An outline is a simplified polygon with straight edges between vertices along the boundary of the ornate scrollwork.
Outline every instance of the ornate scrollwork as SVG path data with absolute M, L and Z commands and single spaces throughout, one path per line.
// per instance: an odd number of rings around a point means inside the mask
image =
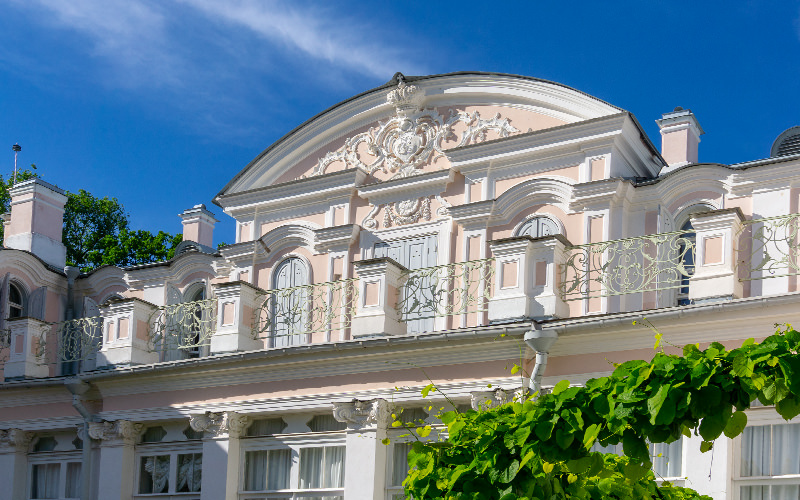
M 494 259 L 482 259 L 415 270 L 405 272 L 402 278 L 403 282 L 401 295 L 398 300 L 397 309 L 403 321 L 426 318 L 449 316 L 486 311 L 491 296 L 495 270 Z
M 54 324 L 58 348 L 56 354 L 58 362 L 66 363 L 84 361 L 93 357 L 102 349 L 102 329 L 104 318 L 98 317 L 79 318 Z M 41 334 L 39 346 L 44 346 L 47 329 Z
M 111 422 L 90 422 L 88 428 L 89 436 L 93 439 L 106 441 L 114 443 L 131 444 L 135 443 L 141 436 L 144 430 L 144 425 L 141 423 L 136 423 L 125 420 L 118 420 Z
M 399 86 L 388 93 L 387 101 L 395 107 L 396 116 L 363 133 L 348 138 L 343 147 L 336 151 L 327 153 L 318 163 L 311 175 L 323 175 L 331 163 L 342 161 L 350 168 L 359 168 L 371 174 L 379 170 L 392 175 L 391 179 L 407 177 L 418 174 L 423 165 L 446 154 L 442 143 L 451 138 L 459 139 L 452 129 L 458 122 L 466 126 L 456 147 L 486 140 L 486 133 L 493 130 L 502 138 L 519 131 L 505 119 L 501 119 L 499 113 L 490 119 L 482 119 L 477 111 L 471 113 L 450 111 L 450 115 L 445 119 L 434 109 L 422 109 L 425 95 L 423 90 L 400 79 Z M 363 162 L 358 151 L 363 146 L 374 159 L 368 163 Z
M 6 449 L 27 451 L 35 435 L 33 432 L 30 432 L 12 428 L 13 429 L 0 430 L 0 450 Z
M 0 329 L 0 367 L 9 359 L 11 346 L 11 333 L 10 329 Z
M 430 201 L 428 198 L 421 198 L 391 203 L 386 205 L 384 215 L 384 227 L 390 227 L 393 225 L 403 225 L 415 223 L 421 220 L 431 220 Z
M 202 432 L 214 434 L 218 436 L 225 434 L 231 437 L 241 437 L 251 423 L 250 418 L 232 411 L 226 412 L 207 412 L 203 414 L 195 414 L 190 416 L 190 425 L 192 429 L 198 432 Z
M 391 412 L 388 402 L 379 398 L 365 401 L 356 399 L 348 402 L 333 402 L 333 416 L 337 421 L 346 423 L 349 427 L 356 428 L 360 428 L 368 426 L 385 426 L 388 422 Z
M 740 240 L 742 244 L 738 250 L 738 256 L 737 263 L 743 275 L 743 280 L 762 279 L 781 276 L 800 274 L 800 214 L 792 214 L 784 216 L 753 220 L 743 222 L 740 235 L 744 235 Z M 753 273 L 759 273 L 759 276 L 753 277 Z M 747 230 L 751 231 L 750 235 L 745 234 Z
M 471 407 L 477 411 L 483 410 L 498 406 L 511 402 L 523 402 L 529 394 L 529 390 L 523 386 L 519 388 L 506 390 L 501 388 L 485 391 L 475 391 L 471 392 Z
M 617 295 L 680 288 L 686 286 L 686 280 L 694 274 L 695 239 L 692 231 L 678 231 L 569 247 L 565 249 L 564 263 L 561 268 L 560 292 L 564 300 L 574 300 L 592 297 Z
M 271 290 L 266 291 L 258 301 L 253 324 L 253 337 L 257 339 L 272 338 L 273 346 L 292 345 L 305 342 L 303 335 L 319 332 L 329 332 L 342 331 L 350 327 L 355 310 L 358 293 L 357 280 L 349 279 L 318 284 Z
M 177 350 L 196 350 L 209 345 L 216 328 L 217 316 L 217 298 L 181 303 L 161 307 L 154 312 L 149 321 L 149 335 L 152 349 L 160 351 Z

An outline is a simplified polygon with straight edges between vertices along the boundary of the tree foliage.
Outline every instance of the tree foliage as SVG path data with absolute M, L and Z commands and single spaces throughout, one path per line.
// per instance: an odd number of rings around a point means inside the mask
M 788 327 L 756 344 L 752 338 L 736 349 L 728 350 L 717 342 L 702 351 L 697 344 L 684 347 L 682 356 L 658 352 L 650 362 L 639 360 L 618 364 L 611 376 L 590 380 L 582 387 L 573 387 L 565 380 L 556 385 L 552 392 L 537 399 L 505 405 L 479 412 L 447 412 L 441 416 L 448 429 L 448 440 L 440 443 L 415 443 L 409 457 L 410 473 L 405 482 L 406 493 L 417 499 L 607 499 L 704 499 L 693 490 L 655 482 L 647 443 L 671 442 L 693 433 L 702 437 L 701 451 L 710 451 L 714 440 L 723 435 L 732 438 L 742 433 L 748 420 L 744 412 L 756 398 L 765 405 L 774 405 L 777 412 L 787 421 L 800 413 L 800 333 Z M 624 457 L 589 451 L 596 442 L 606 446 L 622 443 Z

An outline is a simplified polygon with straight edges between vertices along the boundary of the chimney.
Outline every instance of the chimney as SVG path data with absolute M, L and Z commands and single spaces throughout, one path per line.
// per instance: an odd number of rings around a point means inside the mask
M 205 204 L 200 204 L 184 211 L 180 216 L 182 218 L 183 230 L 183 241 L 192 241 L 208 247 L 213 247 L 213 232 L 215 224 L 218 221 L 211 212 L 207 210 Z
M 3 245 L 7 248 L 29 251 L 47 263 L 61 269 L 66 265 L 66 249 L 62 242 L 64 208 L 67 198 L 64 191 L 38 178 L 35 178 L 19 183 L 10 190 L 11 202 L 10 221 L 4 223 L 4 240 Z
M 668 164 L 668 168 L 662 169 L 661 174 L 663 174 L 685 165 L 698 162 L 698 148 L 700 137 L 704 132 L 691 110 L 676 107 L 673 112 L 663 114 L 661 119 L 656 121 L 660 129 L 662 138 L 662 156 Z

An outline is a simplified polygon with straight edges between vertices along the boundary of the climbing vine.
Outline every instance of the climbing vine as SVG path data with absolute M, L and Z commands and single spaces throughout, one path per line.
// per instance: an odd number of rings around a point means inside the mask
M 757 399 L 765 405 L 772 405 L 786 421 L 800 414 L 800 333 L 787 326 L 759 343 L 750 338 L 739 348 L 729 350 L 717 342 L 702 350 L 695 344 L 684 347 L 682 356 L 658 351 L 650 362 L 638 360 L 618 364 L 610 376 L 589 380 L 583 387 L 571 386 L 568 381 L 560 381 L 549 394 L 480 411 L 446 412 L 440 416 L 447 428 L 448 440 L 434 443 L 415 442 L 409 455 L 410 472 L 404 484 L 406 494 L 418 500 L 431 499 L 540 499 L 708 499 L 690 489 L 655 482 L 648 443 L 672 442 L 693 433 L 702 437 L 701 451 L 707 452 L 721 434 L 731 438 L 741 434 L 747 423 L 746 409 Z M 589 451 L 596 442 L 604 446 L 622 443 L 623 456 Z

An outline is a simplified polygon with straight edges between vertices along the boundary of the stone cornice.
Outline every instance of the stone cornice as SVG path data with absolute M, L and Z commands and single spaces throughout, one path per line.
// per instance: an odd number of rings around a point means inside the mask
M 385 428 L 388 424 L 391 411 L 389 404 L 386 400 L 379 398 L 365 401 L 356 399 L 346 402 L 333 402 L 333 415 L 336 420 L 347 424 L 349 429 L 359 429 L 371 427 L 381 428 Z

